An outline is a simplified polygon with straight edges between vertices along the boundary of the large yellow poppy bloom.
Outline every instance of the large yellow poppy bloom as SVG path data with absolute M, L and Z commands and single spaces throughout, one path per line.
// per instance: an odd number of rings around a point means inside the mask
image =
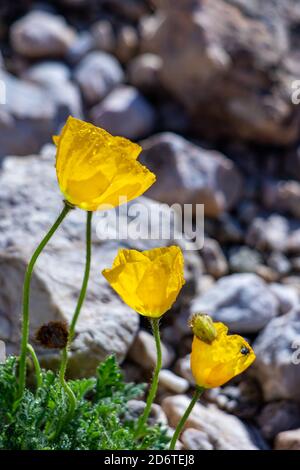
M 111 269 L 105 269 L 102 273 L 112 287 L 120 296 L 126 304 L 142 315 L 153 318 L 158 318 L 171 308 L 177 297 L 185 281 L 183 271 L 184 261 L 181 249 L 175 246 L 158 248 L 141 252 L 134 250 L 123 249 L 119 251 Z
M 53 140 L 57 146 L 56 169 L 59 186 L 66 200 L 73 205 L 85 210 L 91 211 L 119 206 L 121 197 L 123 202 L 127 202 L 143 194 L 155 181 L 156 176 L 136 160 L 142 150 L 140 146 L 122 137 L 115 137 L 104 130 L 81 120 L 69 117 L 59 136 L 54 136 Z
M 208 388 L 219 387 L 249 367 L 255 359 L 255 353 L 245 339 L 238 335 L 228 335 L 228 328 L 222 323 L 213 323 L 217 333 L 216 338 L 210 343 L 204 342 L 195 335 L 193 340 L 191 358 L 191 368 L 196 384 L 200 387 Z

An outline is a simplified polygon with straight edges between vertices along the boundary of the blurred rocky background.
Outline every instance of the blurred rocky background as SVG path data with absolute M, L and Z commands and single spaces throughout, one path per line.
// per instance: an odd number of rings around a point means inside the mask
M 186 319 L 195 311 L 205 311 L 227 324 L 231 331 L 243 334 L 253 345 L 258 358 L 248 372 L 222 388 L 208 391 L 192 413 L 181 439 L 182 448 L 189 449 L 300 449 L 300 342 L 300 172 L 299 127 L 300 107 L 292 102 L 295 80 L 300 80 L 300 5 L 294 0 L 97 0 L 16 1 L 3 0 L 0 4 L 0 162 L 0 339 L 5 341 L 8 354 L 18 352 L 22 285 L 26 263 L 36 244 L 55 218 L 61 205 L 54 169 L 55 150 L 50 137 L 58 132 L 69 114 L 89 121 L 110 131 L 141 142 L 144 149 L 142 160 L 157 173 L 158 181 L 142 200 L 144 204 L 155 208 L 159 203 L 205 203 L 205 242 L 202 250 L 185 252 L 187 282 L 174 308 L 163 318 L 164 368 L 161 374 L 159 396 L 152 417 L 174 428 L 186 405 L 192 386 L 188 355 L 192 346 Z M 113 351 L 120 360 L 128 380 L 146 381 L 150 378 L 155 359 L 154 343 L 147 324 L 117 298 L 100 275 L 101 269 L 111 263 L 120 244 L 114 241 L 101 242 L 94 231 L 94 256 L 89 290 L 72 348 L 69 375 L 75 377 L 92 374 L 99 361 Z M 84 263 L 84 211 L 73 212 L 40 258 L 34 275 L 32 293 L 32 334 L 42 323 L 55 319 L 70 319 L 77 299 Z M 144 249 L 151 248 L 154 242 L 129 241 L 122 245 Z M 57 356 L 40 351 L 43 364 L 55 366 Z M 132 401 L 130 412 L 139 414 L 143 403 Z

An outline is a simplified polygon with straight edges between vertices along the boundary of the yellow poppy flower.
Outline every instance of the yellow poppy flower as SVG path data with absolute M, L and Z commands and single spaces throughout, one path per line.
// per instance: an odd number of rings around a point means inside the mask
M 158 318 L 171 308 L 177 297 L 184 283 L 183 271 L 184 261 L 181 249 L 175 246 L 170 247 L 156 248 L 142 252 L 124 249 L 120 250 L 114 261 L 112 268 L 103 270 L 102 273 L 112 287 L 129 306 L 142 315 L 153 318 Z
M 193 340 L 191 358 L 191 368 L 196 384 L 200 387 L 208 388 L 219 387 L 246 369 L 252 364 L 256 357 L 254 352 L 248 343 L 240 335 L 228 335 L 228 328 L 222 323 L 213 323 L 217 333 L 216 338 L 210 343 L 203 341 L 195 335 Z
M 120 205 L 120 197 L 127 202 L 143 194 L 155 181 L 156 176 L 136 160 L 142 150 L 140 146 L 122 137 L 114 137 L 104 130 L 93 125 L 69 116 L 60 136 L 53 136 L 54 142 L 57 146 L 56 169 L 59 186 L 67 201 L 85 210 L 92 211 L 114 207 Z

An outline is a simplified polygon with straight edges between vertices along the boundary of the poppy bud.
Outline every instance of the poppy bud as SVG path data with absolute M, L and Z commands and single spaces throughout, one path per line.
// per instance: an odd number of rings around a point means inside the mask
M 192 316 L 189 322 L 189 325 L 193 332 L 195 336 L 196 336 L 205 343 L 210 344 L 216 339 L 217 335 L 217 331 L 214 325 L 213 321 L 210 316 L 206 314 L 197 313 Z

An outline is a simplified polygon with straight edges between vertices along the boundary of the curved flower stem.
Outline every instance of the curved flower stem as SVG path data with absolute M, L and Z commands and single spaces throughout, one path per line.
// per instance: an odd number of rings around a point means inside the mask
M 58 424 L 57 422 L 56 428 L 48 437 L 49 441 L 55 440 L 60 434 L 63 428 L 72 418 L 76 408 L 77 402 L 76 397 L 73 391 L 65 379 L 65 375 L 67 363 L 67 348 L 64 348 L 62 351 L 61 365 L 59 373 L 59 378 L 61 385 L 65 392 L 68 398 L 69 402 L 69 407 L 68 412 L 65 419 L 61 419 Z
M 203 392 L 204 392 L 205 388 L 201 387 L 196 387 L 193 397 L 190 403 L 182 417 L 179 422 L 177 426 L 171 441 L 169 448 L 170 450 L 174 450 L 176 445 L 177 440 L 181 433 L 186 422 L 196 403 Z
M 34 349 L 31 344 L 27 344 L 27 352 L 31 355 L 35 370 L 36 378 L 36 384 L 37 390 L 42 384 L 42 379 L 41 368 L 38 359 L 34 350 Z
M 19 365 L 19 372 L 18 399 L 22 398 L 25 386 L 26 376 L 26 363 L 27 347 L 29 336 L 29 328 L 30 320 L 29 316 L 30 296 L 30 288 L 32 273 L 37 260 L 42 251 L 58 228 L 66 216 L 72 208 L 72 207 L 65 203 L 64 208 L 55 222 L 35 251 L 28 265 L 25 276 L 23 291 L 23 300 L 22 323 L 21 351 Z
M 86 233 L 86 260 L 85 271 L 81 289 L 77 304 L 71 323 L 69 331 L 69 345 L 72 341 L 75 333 L 75 329 L 76 325 L 86 294 L 89 279 L 91 262 L 91 236 L 92 228 L 91 230 L 93 212 L 87 212 Z
M 87 212 L 86 235 L 86 258 L 85 271 L 79 296 L 75 311 L 70 325 L 69 332 L 68 342 L 67 346 L 63 349 L 62 354 L 59 376 L 61 384 L 67 394 L 69 399 L 70 405 L 67 417 L 65 422 L 68 422 L 72 417 L 74 413 L 77 403 L 76 398 L 73 392 L 67 383 L 65 377 L 67 367 L 68 357 L 68 349 L 74 337 L 76 324 L 85 298 L 87 289 L 90 271 L 91 261 L 91 228 L 92 216 L 93 212 Z
M 65 348 L 62 352 L 62 361 L 63 367 L 60 368 L 59 376 L 61 384 L 65 391 L 69 399 L 69 408 L 68 413 L 66 418 L 66 422 L 68 422 L 72 417 L 74 413 L 77 403 L 77 401 L 74 393 L 67 383 L 65 379 L 65 375 L 68 357 L 67 348 Z
M 155 398 L 158 386 L 159 375 L 162 365 L 162 357 L 160 337 L 159 328 L 159 319 L 155 318 L 151 319 L 151 323 L 153 334 L 155 340 L 157 356 L 157 361 L 153 376 L 152 384 L 151 385 L 148 396 L 145 409 L 138 422 L 137 428 L 135 434 L 135 438 L 139 438 L 147 421 L 151 411 L 151 407 Z

